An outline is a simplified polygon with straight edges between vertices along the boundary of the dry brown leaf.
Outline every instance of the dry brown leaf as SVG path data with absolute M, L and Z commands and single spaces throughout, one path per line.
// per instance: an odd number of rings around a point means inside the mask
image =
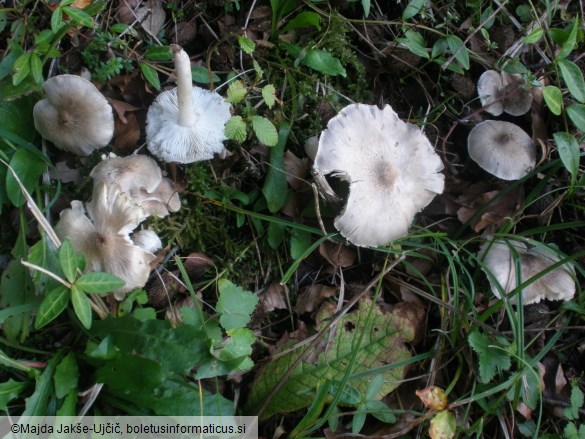
M 183 263 L 188 276 L 191 281 L 195 281 L 199 278 L 206 272 L 209 267 L 213 265 L 213 261 L 203 253 L 192 253 L 182 260 Z
M 142 21 L 141 26 L 147 33 L 156 38 L 163 27 L 166 19 L 164 9 L 161 0 L 148 0 L 147 5 L 138 9 L 138 16 L 140 17 L 146 14 L 146 19 Z
M 267 289 L 260 297 L 260 302 L 265 312 L 269 312 L 273 311 L 277 309 L 288 309 L 286 298 L 286 294 L 288 293 L 286 285 L 283 285 L 277 282 L 273 282 Z
M 516 408 L 517 412 L 521 414 L 525 419 L 531 419 L 532 413 L 532 409 L 529 408 L 524 402 L 520 402 Z
M 319 252 L 328 262 L 337 267 L 341 267 L 343 268 L 352 266 L 355 262 L 356 254 L 353 249 L 343 244 L 336 244 L 325 240 L 319 247 Z
M 557 368 L 556 374 L 555 377 L 555 393 L 557 394 L 561 394 L 568 382 L 567 381 L 561 364 L 559 364 Z
M 284 158 L 284 167 L 287 181 L 290 187 L 297 191 L 309 188 L 306 179 L 310 167 L 308 158 L 298 158 L 295 154 L 288 150 L 286 150 Z
M 131 112 L 139 110 L 141 108 L 130 104 L 126 102 L 115 99 L 109 99 L 109 101 L 119 119 L 125 124 L 127 123 L 126 114 L 127 112 Z
M 309 313 L 314 311 L 320 306 L 324 299 L 335 296 L 337 289 L 335 288 L 323 285 L 312 285 L 303 289 L 298 296 L 296 305 L 295 306 L 295 313 L 300 314 Z
M 426 309 L 418 299 L 417 301 L 399 302 L 394 307 L 394 313 L 396 316 L 409 320 L 414 330 L 414 335 L 412 343 L 416 344 L 421 341 L 424 335 L 425 331 L 424 327 L 426 314 Z
M 523 204 L 523 192 L 521 187 L 509 191 L 492 202 L 501 193 L 498 190 L 486 192 L 473 199 L 468 197 L 468 194 L 461 195 L 457 200 L 462 206 L 457 212 L 458 219 L 463 223 L 471 220 L 471 225 L 477 233 L 489 227 L 488 231 L 495 231 L 501 224 L 505 222 L 507 217 L 513 216 Z M 480 210 L 484 212 L 472 219 Z
M 117 151 L 130 152 L 136 149 L 138 141 L 140 137 L 140 126 L 136 116 L 134 113 L 128 113 L 127 117 L 125 117 L 126 122 L 123 122 L 120 118 L 115 118 L 115 136 L 113 142 L 114 147 Z

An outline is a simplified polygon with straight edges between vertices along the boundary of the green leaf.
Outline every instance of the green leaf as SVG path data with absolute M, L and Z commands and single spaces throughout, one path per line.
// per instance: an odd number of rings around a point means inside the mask
M 21 83 L 29 74 L 31 70 L 31 66 L 30 62 L 31 54 L 27 52 L 19 56 L 15 61 L 13 66 L 14 72 L 12 79 L 12 84 L 15 86 Z
M 78 397 L 77 388 L 69 392 L 65 397 L 61 405 L 57 411 L 56 416 L 77 416 L 77 407 Z
M 55 394 L 57 398 L 61 399 L 68 395 L 73 390 L 77 389 L 79 375 L 79 371 L 75 355 L 70 351 L 61 361 L 57 366 L 54 377 Z
M 146 59 L 150 61 L 159 62 L 163 62 L 172 60 L 172 53 L 169 46 L 152 46 L 147 49 L 144 55 Z
M 90 272 L 81 276 L 75 283 L 77 287 L 88 293 L 93 293 L 100 294 L 109 293 L 124 286 L 125 282 L 121 279 L 108 273 Z
M 25 409 L 21 416 L 46 416 L 48 412 L 48 402 L 50 397 L 54 394 L 53 377 L 56 369 L 56 365 L 60 362 L 64 354 L 62 350 L 51 358 L 48 362 L 42 373 L 36 377 L 36 381 L 35 390 L 29 398 L 26 398 L 26 404 Z
M 426 43 L 424 39 L 421 34 L 415 31 L 411 30 L 406 30 L 404 38 L 398 38 L 397 41 L 402 44 L 406 47 L 414 54 L 421 57 L 428 59 L 430 58 L 429 52 L 426 47 Z
M 403 12 L 402 16 L 402 20 L 406 21 L 412 18 L 419 13 L 421 9 L 427 5 L 427 0 L 411 0 L 406 7 Z
M 25 149 L 20 149 L 15 152 L 10 161 L 10 166 L 18 176 L 21 182 L 30 194 L 39 184 L 39 178 L 47 168 L 44 162 L 38 160 L 35 156 Z M 15 178 L 11 171 L 6 174 L 6 190 L 9 200 L 17 207 L 24 205 L 25 199 Z
M 553 134 L 553 137 L 562 162 L 571 175 L 573 184 L 574 184 L 578 175 L 580 155 L 580 149 L 577 140 L 570 134 L 566 132 L 558 132 Z
M 230 139 L 240 143 L 246 140 L 247 136 L 246 124 L 243 120 L 241 116 L 232 116 L 226 123 L 224 129 L 224 134 Z
M 72 285 L 71 292 L 71 300 L 75 313 L 82 324 L 86 329 L 90 329 L 92 322 L 92 313 L 91 306 L 89 300 L 84 292 L 75 285 Z
M 470 333 L 468 337 L 468 341 L 473 350 L 478 354 L 479 362 L 479 373 L 480 381 L 484 383 L 489 383 L 494 377 L 498 371 L 503 371 L 508 370 L 511 366 L 511 359 L 507 352 L 491 343 L 489 338 L 485 335 L 476 330 Z
M 256 47 L 254 41 L 249 38 L 245 36 L 243 36 L 237 35 L 237 38 L 239 45 L 243 52 L 247 54 L 252 54 L 254 51 Z
M 267 146 L 275 146 L 278 141 L 278 134 L 275 127 L 272 122 L 264 117 L 260 116 L 252 116 L 252 127 L 259 141 L 263 144 Z
M 40 301 L 32 289 L 28 270 L 21 264 L 19 260 L 11 260 L 3 271 L 0 280 L 0 309 L 9 309 L 13 307 L 22 305 L 35 304 Z M 2 330 L 7 337 L 11 340 L 16 340 L 19 336 L 25 339 L 29 329 L 29 312 L 14 315 L 5 319 L 2 325 Z
M 567 114 L 575 126 L 581 131 L 585 133 L 585 105 L 581 104 L 569 104 L 566 109 Z
M 237 104 L 243 100 L 247 93 L 247 89 L 244 83 L 240 80 L 235 80 L 230 83 L 227 91 L 227 95 L 226 102 Z
M 535 44 L 539 42 L 542 38 L 544 34 L 542 27 L 537 27 L 530 33 L 526 36 L 522 40 L 524 44 Z
M 145 62 L 140 62 L 139 65 L 140 69 L 145 80 L 155 88 L 156 90 L 160 91 L 161 87 L 160 82 L 157 71 L 151 66 Z
M 368 17 L 370 12 L 371 4 L 371 0 L 361 0 L 363 9 L 364 11 L 364 17 Z
M 55 35 L 56 34 L 57 34 L 62 26 L 63 26 L 63 14 L 62 9 L 59 7 L 53 11 L 50 22 L 51 24 L 51 29 Z
M 247 291 L 225 279 L 218 280 L 219 299 L 217 305 L 217 311 L 220 315 L 220 324 L 224 329 L 229 330 L 245 327 L 249 323 L 251 315 L 259 301 L 258 297 L 251 292 Z
M 443 410 L 434 415 L 430 422 L 429 429 L 429 435 L 433 438 L 441 438 L 450 439 L 455 437 L 456 433 L 457 426 L 457 422 L 455 417 L 453 413 L 448 410 Z
M 279 248 L 284 238 L 285 228 L 281 225 L 274 222 L 270 222 L 267 233 L 268 242 L 271 248 L 275 250 Z M 264 188 L 263 191 L 264 193 Z M 265 196 L 266 198 L 266 193 Z
M 212 80 L 214 84 L 220 81 L 220 77 L 215 73 L 211 72 L 211 79 L 208 70 L 204 67 L 198 66 L 194 66 L 191 70 L 192 74 L 192 81 L 203 84 L 209 84 Z
M 60 277 L 64 277 L 60 265 L 57 249 L 51 240 L 43 233 L 40 239 L 29 249 L 27 257 L 28 262 L 35 265 L 43 268 Z M 40 295 L 57 287 L 60 283 L 51 277 L 37 270 L 31 270 L 31 274 L 35 287 L 36 293 Z
M 41 303 L 37 312 L 35 320 L 35 328 L 39 329 L 41 328 L 59 316 L 69 303 L 70 295 L 69 289 L 63 285 L 59 285 L 54 289 L 49 292 Z
M 30 66 L 31 74 L 34 80 L 38 84 L 43 83 L 43 71 L 42 73 L 43 65 L 41 59 L 37 53 L 32 53 L 30 59 Z
M 15 399 L 19 396 L 21 392 L 29 386 L 29 382 L 19 382 L 9 379 L 9 380 L 0 384 L 0 411 L 7 411 L 7 404 L 11 401 Z
M 340 60 L 329 53 L 328 51 L 312 49 L 307 51 L 301 61 L 302 64 L 312 69 L 330 76 L 335 76 L 339 75 L 346 78 L 346 70 L 341 64 Z
M 562 44 L 561 49 L 557 55 L 556 58 L 557 61 L 567 57 L 573 50 L 575 48 L 577 40 L 577 33 L 579 29 L 580 25 L 580 21 L 576 16 L 573 22 L 571 31 L 564 42 Z
M 579 409 L 583 407 L 585 400 L 585 396 L 581 390 L 578 385 L 572 385 L 571 390 L 571 395 L 570 399 L 571 405 L 563 410 L 563 414 L 567 419 L 571 420 L 575 420 L 579 419 Z
M 316 28 L 317 30 L 321 31 L 321 19 L 320 15 L 315 12 L 309 11 L 303 11 L 298 14 L 288 22 L 282 30 L 283 33 L 287 33 L 291 30 L 312 26 Z
M 291 257 L 295 260 L 301 257 L 309 247 L 311 244 L 311 234 L 305 231 L 297 229 L 293 229 L 291 232 L 290 243 L 290 247 Z
M 79 24 L 86 27 L 90 28 L 94 28 L 92 17 L 83 10 L 73 7 L 66 6 L 62 8 L 64 12 L 68 15 L 75 24 Z
M 562 104 L 562 92 L 558 87 L 554 86 L 547 86 L 543 88 L 543 96 L 546 104 L 552 113 L 558 116 L 561 114 Z
M 454 35 L 450 35 L 445 37 L 448 47 L 452 54 L 454 54 L 456 59 L 463 68 L 463 69 L 468 70 L 470 67 L 469 54 L 467 49 L 464 45 L 462 40 L 458 37 Z
M 284 161 L 284 152 L 290 130 L 290 124 L 285 122 L 281 124 L 278 135 L 278 141 L 274 148 L 270 150 L 269 166 L 263 187 L 262 192 L 266 200 L 269 211 L 273 213 L 277 212 L 285 205 L 288 193 L 288 187 L 286 177 Z M 269 231 L 273 224 L 272 222 L 269 227 Z M 280 234 L 282 240 L 282 228 Z
M 368 400 L 365 404 L 365 408 L 367 409 L 368 413 L 384 423 L 391 424 L 396 422 L 396 416 L 388 406 L 381 401 L 373 400 Z
M 60 266 L 66 278 L 69 283 L 74 283 L 77 276 L 78 262 L 76 253 L 71 243 L 68 239 L 65 239 L 62 244 L 58 251 Z
M 569 91 L 573 97 L 581 103 L 585 103 L 585 81 L 581 69 L 574 63 L 565 59 L 560 59 L 557 63 L 560 69 L 561 74 L 566 84 Z
M 276 91 L 274 85 L 270 84 L 268 84 L 262 88 L 262 95 L 265 102 L 268 107 L 270 108 L 274 105 L 276 101 L 275 96 Z
M 243 412 L 255 413 L 277 385 L 283 384 L 273 396 L 269 405 L 263 415 L 262 420 L 279 413 L 287 413 L 307 407 L 311 404 L 319 387 L 326 379 L 342 383 L 351 359 L 355 356 L 352 372 L 356 374 L 394 363 L 406 362 L 410 357 L 410 352 L 405 343 L 412 340 L 414 336 L 414 329 L 412 321 L 397 314 L 386 312 L 374 305 L 370 299 L 364 298 L 359 303 L 358 308 L 342 317 L 331 334 L 325 334 L 327 344 L 312 352 L 309 361 L 297 361 L 305 350 L 295 349 L 280 356 L 276 356 L 259 371 L 251 387 L 248 402 Z M 385 368 L 383 374 L 383 384 L 374 399 L 380 400 L 395 389 L 403 379 L 405 368 L 404 364 L 391 368 Z M 325 329 L 336 312 L 336 305 L 332 303 L 324 306 L 317 316 L 317 331 Z M 371 381 L 371 376 L 351 379 L 351 386 L 364 396 Z M 279 352 L 285 352 L 299 340 L 292 340 L 279 347 Z M 286 373 L 284 385 L 281 381 Z

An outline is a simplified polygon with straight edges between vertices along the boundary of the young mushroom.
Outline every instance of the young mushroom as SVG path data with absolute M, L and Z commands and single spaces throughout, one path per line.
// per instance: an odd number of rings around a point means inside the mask
M 324 174 L 331 174 L 349 182 L 349 194 L 346 205 L 340 215 L 335 218 L 334 225 L 350 242 L 359 246 L 379 246 L 406 235 L 416 213 L 428 205 L 435 196 L 442 193 L 444 187 L 443 164 L 427 138 L 418 127 L 400 120 L 391 107 L 387 105 L 381 110 L 375 106 L 360 104 L 353 104 L 343 108 L 338 115 L 331 119 L 320 137 L 314 165 L 314 174 L 322 180 Z
M 59 148 L 78 155 L 87 156 L 95 150 L 107 145 L 113 136 L 114 132 L 114 121 L 112 109 L 106 99 L 90 81 L 75 75 L 65 74 L 49 78 L 43 85 L 46 97 L 35 104 L 33 111 L 34 123 L 35 127 L 40 134 Z
M 150 107 L 147 116 L 146 136 L 148 149 L 157 157 L 166 162 L 190 163 L 198 161 L 212 159 L 215 153 L 224 156 L 227 152 L 222 142 L 228 138 L 224 134 L 224 125 L 231 116 L 229 104 L 218 94 L 192 85 L 191 67 L 189 58 L 185 51 L 177 45 L 170 45 L 174 54 L 175 72 L 177 79 L 177 87 L 161 93 Z
M 532 103 L 532 95 L 530 87 L 527 86 L 521 75 L 504 72 L 499 73 L 493 70 L 486 70 L 480 77 L 478 81 L 477 88 L 481 103 L 487 112 L 495 116 L 499 116 L 504 112 L 514 116 L 519 116 L 525 114 L 530 110 Z
M 479 124 L 472 129 L 468 137 L 468 152 L 470 156 L 481 168 L 503 180 L 517 180 L 528 174 L 534 167 L 536 163 L 536 148 L 530 136 L 518 126 L 509 122 L 488 120 Z
M 487 275 L 494 295 L 501 299 L 503 294 L 513 304 L 517 303 L 516 294 L 510 297 L 506 296 L 513 291 L 520 285 L 541 273 L 562 259 L 559 254 L 543 244 L 527 239 L 500 239 L 490 239 L 482 245 L 478 256 L 483 262 L 482 268 Z M 575 273 L 571 263 L 565 263 L 552 270 L 526 285 L 521 291 L 522 303 L 526 305 L 539 302 L 543 299 L 568 301 L 575 296 Z M 517 266 L 521 267 L 519 272 Z

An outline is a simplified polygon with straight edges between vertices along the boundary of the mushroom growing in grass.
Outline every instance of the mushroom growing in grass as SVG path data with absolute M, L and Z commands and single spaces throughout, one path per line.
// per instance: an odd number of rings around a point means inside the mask
M 527 281 L 531 281 L 521 290 L 522 303 L 526 305 L 539 302 L 543 299 L 568 301 L 575 296 L 575 274 L 573 266 L 570 262 L 564 263 L 540 276 L 539 275 L 553 265 L 561 261 L 563 257 L 558 252 L 543 244 L 529 239 L 499 239 L 490 239 L 482 245 L 478 257 L 483 260 L 482 268 L 487 275 L 494 295 L 502 299 L 502 293 L 506 296 Z M 517 303 L 516 294 L 508 298 L 511 304 Z
M 75 75 L 64 74 L 50 78 L 43 85 L 46 97 L 35 104 L 33 111 L 34 123 L 35 127 L 40 134 L 59 148 L 85 157 L 95 150 L 107 145 L 114 134 L 114 121 L 112 109 L 106 99 L 90 81 Z
M 530 136 L 518 126 L 509 122 L 488 120 L 479 124 L 472 129 L 468 137 L 468 152 L 471 158 L 484 170 L 504 180 L 516 180 L 526 176 L 536 165 L 536 148 Z
M 124 194 L 133 202 L 143 208 L 148 216 L 153 215 L 159 217 L 165 217 L 169 212 L 176 212 L 181 208 L 180 200 L 174 184 L 171 180 L 163 176 L 161 171 L 155 160 L 145 155 L 133 155 L 133 156 L 109 158 L 97 164 L 92 170 L 90 175 L 94 180 L 94 187 L 103 182 L 110 186 L 118 185 L 120 192 Z
M 436 195 L 442 193 L 444 187 L 443 164 L 427 138 L 418 127 L 400 120 L 391 107 L 387 105 L 381 110 L 375 106 L 360 104 L 353 104 L 343 108 L 338 115 L 331 119 L 320 137 L 314 167 L 316 175 L 331 174 L 349 182 L 349 194 L 346 205 L 340 215 L 335 218 L 334 224 L 341 234 L 354 244 L 361 246 L 379 246 L 406 235 L 416 213 L 429 204 Z
M 487 112 L 495 116 L 498 116 L 505 112 L 513 116 L 519 116 L 525 114 L 530 110 L 533 98 L 530 87 L 527 85 L 521 75 L 504 72 L 499 73 L 493 70 L 487 70 L 480 76 L 477 86 L 478 93 L 481 102 Z
M 62 239 L 68 238 L 71 242 L 76 251 L 82 252 L 86 259 L 86 270 L 106 272 L 114 275 L 125 281 L 125 286 L 115 291 L 116 298 L 121 299 L 124 293 L 144 286 L 150 274 L 150 262 L 156 258 L 153 254 L 134 244 L 130 237 L 130 233 L 146 218 L 145 212 L 121 194 L 117 185 L 109 186 L 103 182 L 94 188 L 92 200 L 86 204 L 87 215 L 81 201 L 73 201 L 70 208 L 61 212 L 61 217 L 55 228 L 57 235 Z
M 192 85 L 191 67 L 189 58 L 185 51 L 178 45 L 170 45 L 174 54 L 175 72 L 177 80 L 177 87 L 161 93 L 150 107 L 147 116 L 146 137 L 148 149 L 157 157 L 166 162 L 190 163 L 198 161 L 212 159 L 215 153 L 223 157 L 227 152 L 222 142 L 228 138 L 224 134 L 224 125 L 231 116 L 229 104 L 218 94 Z

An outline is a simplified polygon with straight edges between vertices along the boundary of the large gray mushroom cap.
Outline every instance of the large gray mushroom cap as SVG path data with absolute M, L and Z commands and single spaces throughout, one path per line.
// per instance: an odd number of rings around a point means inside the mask
M 472 129 L 468 137 L 468 151 L 471 158 L 482 168 L 488 172 L 504 180 L 517 180 L 528 174 L 534 167 L 536 163 L 536 148 L 530 136 L 518 126 L 509 122 L 488 120 L 479 124 Z
M 46 97 L 34 105 L 33 114 L 35 127 L 43 137 L 55 144 L 59 148 L 83 156 L 89 155 L 95 150 L 107 145 L 114 134 L 114 121 L 112 109 L 105 98 L 90 81 L 78 76 L 66 74 L 49 78 L 43 85 Z
M 350 191 L 345 208 L 334 222 L 335 227 L 351 242 L 360 246 L 378 246 L 407 235 L 415 214 L 429 204 L 436 195 L 442 193 L 444 187 L 443 164 L 427 138 L 418 127 L 400 120 L 391 107 L 387 105 L 381 110 L 375 106 L 360 104 L 353 104 L 343 108 L 338 115 L 331 119 L 319 139 L 319 145 L 313 169 L 319 174 L 332 174 L 350 182 Z

